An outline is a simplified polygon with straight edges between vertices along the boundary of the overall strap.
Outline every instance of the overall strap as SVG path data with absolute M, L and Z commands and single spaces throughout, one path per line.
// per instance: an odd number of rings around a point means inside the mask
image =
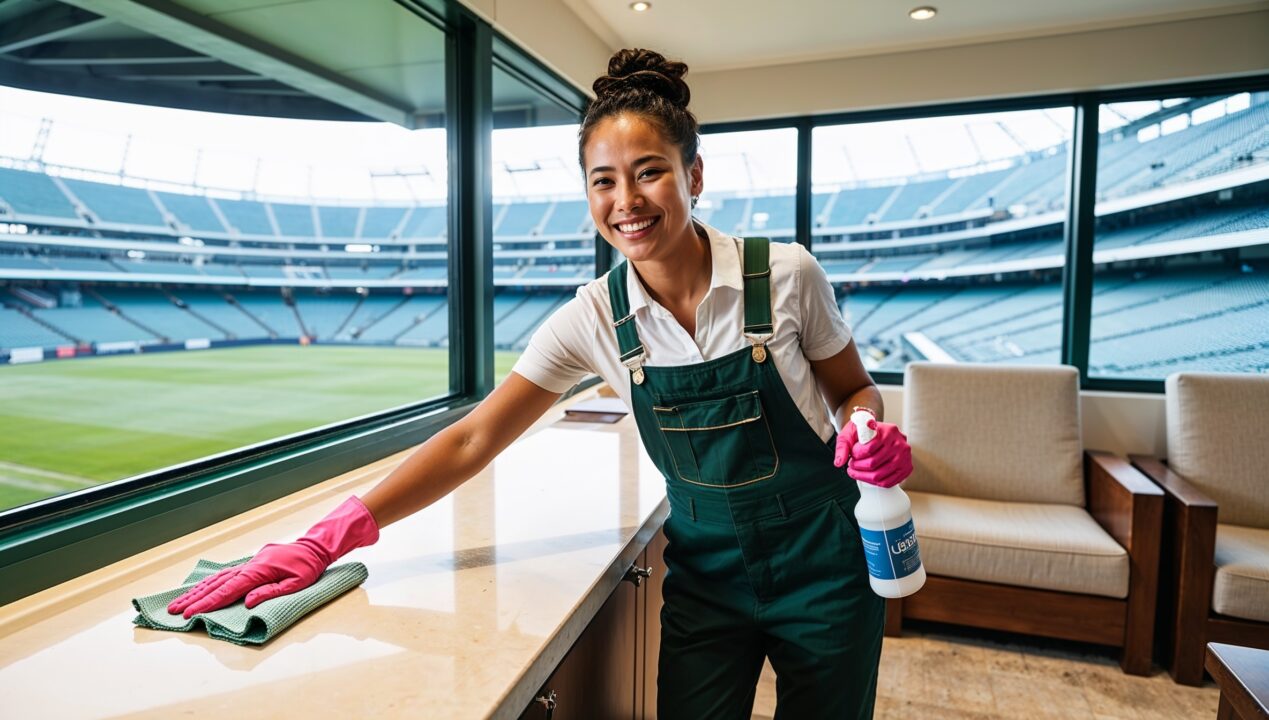
M 642 383 L 644 375 L 641 365 L 645 354 L 645 349 L 638 335 L 634 316 L 630 313 L 627 290 L 628 261 L 624 261 L 610 272 L 607 279 L 610 297 L 610 305 L 620 353 L 620 361 L 632 372 L 632 378 L 637 385 Z
M 769 340 L 774 330 L 772 318 L 769 255 L 769 238 L 747 237 L 744 239 L 743 262 L 743 271 L 744 335 L 753 345 L 753 359 L 760 363 L 766 360 L 765 342 Z

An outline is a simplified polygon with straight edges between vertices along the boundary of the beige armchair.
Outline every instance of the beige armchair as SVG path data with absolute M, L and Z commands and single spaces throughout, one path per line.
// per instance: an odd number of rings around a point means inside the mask
M 1149 457 L 1133 456 L 1132 461 L 1165 491 L 1165 529 L 1161 570 L 1159 637 L 1170 672 L 1177 682 L 1198 686 L 1203 679 L 1206 642 L 1218 642 L 1269 649 L 1269 433 L 1269 377 L 1246 374 L 1177 373 L 1165 380 L 1168 464 Z
M 902 485 L 909 494 L 923 562 L 928 575 L 927 585 L 915 595 L 888 604 L 887 633 L 899 634 L 903 618 L 916 618 L 1122 647 L 1121 668 L 1132 675 L 1150 672 L 1162 507 L 1162 492 L 1124 460 L 1110 454 L 1082 449 L 1078 371 L 1070 367 L 1004 367 L 995 365 L 911 363 L 905 373 L 904 429 L 912 447 L 915 473 Z

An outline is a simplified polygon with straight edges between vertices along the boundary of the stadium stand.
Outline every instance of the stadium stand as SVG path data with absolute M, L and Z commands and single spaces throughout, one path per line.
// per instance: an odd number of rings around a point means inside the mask
M 166 227 L 166 222 L 147 191 L 128 187 L 70 179 L 62 179 L 63 183 L 101 221 L 139 226 Z
M 556 235 L 575 235 L 587 224 L 589 217 L 588 205 L 584 201 L 564 200 L 555 203 L 541 233 L 545 236 Z
M 321 342 L 439 346 L 447 341 L 449 312 L 444 293 L 401 295 L 403 288 L 444 285 L 449 273 L 443 254 L 448 218 L 445 206 L 333 206 L 302 200 L 233 200 L 107 184 L 0 166 L 0 221 L 28 220 L 39 243 L 10 235 L 0 255 L 0 281 L 27 287 L 33 272 L 51 290 L 46 308 L 7 296 L 0 348 L 124 340 L 313 338 Z M 898 368 L 914 351 L 908 338 L 919 336 L 955 361 L 1052 362 L 1058 357 L 1062 312 L 1058 279 L 1064 258 L 1065 143 L 1021 157 L 1002 169 L 819 189 L 812 194 L 813 248 L 839 294 L 840 305 L 861 347 L 880 367 Z M 1201 332 L 1220 339 L 1217 352 L 1238 367 L 1263 362 L 1269 335 L 1264 266 L 1227 249 L 1269 245 L 1268 179 L 1225 198 L 1203 193 L 1099 216 L 1094 249 L 1131 264 L 1099 275 L 1094 292 L 1092 366 L 1105 372 L 1159 372 L 1222 365 L 1190 338 Z M 498 202 L 494 254 L 496 347 L 520 349 L 545 317 L 592 275 L 593 232 L 584 200 Z M 1269 104 L 1258 98 L 1250 108 L 1142 143 L 1134 133 L 1102 135 L 1099 151 L 1099 199 L 1131 199 L 1139 193 L 1264 162 L 1269 140 Z M 786 193 L 715 197 L 698 209 L 701 218 L 727 232 L 790 238 L 796 225 L 794 196 Z M 77 280 L 60 272 L 95 272 L 79 306 L 57 307 L 57 290 Z M 314 256 L 311 249 L 325 240 L 386 242 L 375 253 L 353 256 L 336 244 Z M 79 216 L 76 203 L 107 224 L 105 228 Z M 1226 337 L 1221 327 L 1237 320 L 1245 332 Z M 126 252 L 133 240 L 144 242 L 144 257 Z M 186 287 L 183 281 L 221 287 Z
M 501 208 L 495 207 L 495 217 L 501 209 L 501 218 L 495 227 L 495 234 L 501 236 L 514 236 L 529 235 L 540 226 L 546 211 L 551 204 L 547 202 L 530 202 L 526 203 L 512 203 Z
M 439 314 L 446 303 L 444 296 L 420 296 L 416 295 L 397 305 L 387 314 L 380 317 L 361 333 L 361 339 L 368 342 L 391 343 L 408 330 L 435 314 Z M 444 326 L 448 328 L 448 318 Z
M 317 209 L 321 225 L 321 233 L 323 237 L 331 238 L 351 239 L 357 237 L 357 225 L 362 213 L 362 208 L 319 206 Z
M 357 306 L 359 298 L 352 294 L 340 294 L 322 295 L 296 292 L 294 298 L 297 310 L 310 337 L 321 339 L 332 339 L 343 326 Z
M 49 176 L 43 174 L 0 167 L 0 198 L 18 214 L 56 218 L 79 218 L 70 201 Z
M 315 237 L 317 233 L 313 220 L 313 206 L 278 203 L 269 203 L 273 216 L 282 235 L 296 237 Z
M 140 326 L 147 328 L 166 341 L 181 341 L 193 338 L 221 337 L 217 329 L 189 312 L 180 310 L 170 299 L 157 290 L 100 287 L 88 292 L 100 297 L 118 309 L 120 315 Z
M 180 225 L 192 232 L 202 232 L 223 233 L 228 232 L 214 211 L 205 196 L 195 195 L 185 195 L 163 192 L 156 192 L 159 201 L 176 219 Z
M 241 234 L 276 236 L 275 232 L 262 203 L 241 200 L 215 199 L 211 200 L 219 209 L 232 228 Z
M 370 239 L 387 238 L 391 237 L 404 218 L 408 209 L 395 207 L 371 207 L 366 209 L 360 237 Z
M 280 294 L 270 291 L 247 291 L 234 291 L 231 296 L 243 312 L 248 314 L 269 330 L 272 337 L 297 338 L 307 333 L 300 326 L 296 311 L 285 300 Z
M 9 307 L 0 308 L 0 348 L 49 347 L 66 344 L 72 341 L 71 337 L 58 331 L 28 314 Z
M 442 237 L 446 233 L 448 225 L 448 218 L 445 206 L 438 206 L 434 207 L 413 207 L 404 229 L 400 235 L 404 238 L 429 238 Z

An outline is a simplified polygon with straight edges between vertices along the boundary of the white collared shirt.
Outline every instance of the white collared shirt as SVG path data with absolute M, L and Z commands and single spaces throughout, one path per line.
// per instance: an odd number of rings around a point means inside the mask
M 774 335 L 766 346 L 790 394 L 812 428 L 826 441 L 836 432 L 831 418 L 808 362 L 832 357 L 846 347 L 852 335 L 840 312 L 825 272 L 801 244 L 772 242 L 770 248 L 771 283 Z M 627 295 L 638 333 L 646 351 L 645 365 L 674 366 L 700 363 L 727 355 L 751 344 L 743 337 L 743 241 L 698 221 L 711 242 L 712 275 L 709 289 L 697 308 L 694 339 L 667 309 L 650 297 L 635 272 L 627 272 Z M 512 370 L 546 390 L 563 393 L 589 373 L 598 374 L 631 407 L 630 371 L 619 361 L 619 352 L 609 301 L 607 274 L 578 288 L 576 296 L 553 313 L 534 333 L 528 346 Z

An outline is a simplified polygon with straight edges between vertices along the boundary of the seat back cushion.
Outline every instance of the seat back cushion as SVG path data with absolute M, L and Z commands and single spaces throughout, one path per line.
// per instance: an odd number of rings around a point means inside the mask
M 1269 529 L 1269 433 L 1269 375 L 1185 372 L 1172 374 L 1165 380 L 1168 462 L 1170 467 L 1218 503 L 1218 516 L 1221 523 Z
M 1078 370 L 1069 366 L 1010 366 L 913 362 L 905 368 L 904 429 L 912 447 L 915 471 L 903 487 L 919 491 L 987 500 L 1084 505 L 1084 492 Z

